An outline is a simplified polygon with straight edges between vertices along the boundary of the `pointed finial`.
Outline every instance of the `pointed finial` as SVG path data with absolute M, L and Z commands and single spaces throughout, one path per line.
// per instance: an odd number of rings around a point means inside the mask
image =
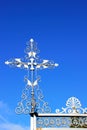
M 60 65 L 56 63 L 55 62 L 55 67 L 58 67 Z
M 30 42 L 33 43 L 34 41 L 33 37 L 32 39 L 31 37 Z
M 9 61 L 7 61 L 4 63 L 8 65 L 9 63 Z

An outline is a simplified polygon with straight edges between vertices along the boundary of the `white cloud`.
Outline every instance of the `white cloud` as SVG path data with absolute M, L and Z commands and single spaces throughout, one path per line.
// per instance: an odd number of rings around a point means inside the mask
M 0 109 L 3 108 L 7 108 L 7 104 L 2 101 L 0 101 Z
M 14 118 L 14 116 L 13 116 L 10 118 L 11 115 L 10 114 L 12 113 L 10 109 L 7 104 L 2 101 L 0 101 L 0 130 L 29 130 L 31 129 L 27 126 L 24 126 L 21 124 L 12 123 L 11 118 Z M 10 122 L 9 120 L 10 119 Z
M 0 117 L 0 123 L 3 122 L 7 123 L 8 121 L 7 122 L 6 118 L 4 118 L 1 114 Z
M 2 101 L 0 101 L 0 114 L 2 115 L 5 114 L 3 115 L 7 114 L 10 115 L 11 113 L 11 111 L 7 104 Z
M 10 117 L 12 113 L 10 109 L 7 104 L 2 101 L 0 101 L 0 130 L 29 130 L 29 127 L 23 126 L 22 125 L 13 123 L 10 121 L 8 121 L 9 117 L 9 115 Z M 11 118 L 9 119 L 11 120 Z
M 2 101 L 0 101 L 0 126 L 2 122 L 3 123 L 7 123 L 8 122 L 7 118 L 9 118 L 10 113 L 11 115 L 11 110 L 9 108 L 7 104 Z
M 12 123 L 7 120 L 1 115 L 0 116 L 0 130 L 29 130 L 29 127 L 25 126 L 23 126 L 19 124 Z
M 29 127 L 25 127 L 17 124 L 9 123 L 4 123 L 0 124 L 0 130 L 29 130 Z

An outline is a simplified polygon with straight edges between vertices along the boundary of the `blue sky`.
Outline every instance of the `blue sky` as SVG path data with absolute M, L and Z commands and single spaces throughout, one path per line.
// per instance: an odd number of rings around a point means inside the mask
M 27 130 L 29 126 L 29 116 L 23 115 L 16 115 L 14 111 L 17 103 L 21 98 L 22 89 L 24 88 L 25 84 L 24 80 L 24 76 L 27 72 L 25 70 L 21 70 L 17 68 L 10 68 L 3 63 L 10 58 L 23 57 L 25 56 L 24 50 L 26 47 L 26 43 L 30 38 L 34 38 L 38 45 L 40 52 L 39 57 L 45 59 L 53 60 L 58 63 L 59 63 L 59 67 L 52 70 L 44 70 L 40 71 L 41 81 L 40 85 L 46 100 L 52 108 L 53 112 L 55 112 L 55 109 L 65 107 L 65 104 L 68 98 L 74 96 L 78 98 L 81 102 L 83 108 L 87 106 L 87 91 L 86 93 L 87 87 L 87 1 L 85 0 L 45 0 L 16 0 L 11 1 L 1 0 L 0 3 L 0 76 L 0 117 L 0 126 L 2 130 L 11 130 L 18 129 L 22 130 L 26 129 Z

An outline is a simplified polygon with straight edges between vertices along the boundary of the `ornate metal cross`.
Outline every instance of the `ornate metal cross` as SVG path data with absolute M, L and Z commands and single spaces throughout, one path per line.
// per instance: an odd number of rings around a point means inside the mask
M 26 50 L 26 54 L 27 54 L 24 59 L 18 58 L 13 59 L 5 62 L 5 64 L 16 67 L 20 68 L 27 69 L 28 73 L 26 77 L 25 75 L 25 81 L 27 81 L 27 83 L 24 90 L 23 89 L 22 97 L 21 101 L 18 103 L 18 107 L 16 109 L 16 113 L 20 114 L 23 113 L 27 114 L 37 112 L 49 112 L 50 110 L 49 106 L 48 108 L 48 103 L 46 102 L 44 102 L 43 97 L 42 93 L 39 87 L 38 83 L 40 79 L 40 78 L 41 77 L 37 76 L 37 70 L 40 69 L 53 68 L 58 66 L 59 65 L 51 61 L 47 60 L 40 60 L 38 56 L 37 57 L 38 52 L 39 52 L 35 43 L 33 39 L 30 39 L 30 40 L 27 45 Z M 43 102 L 42 106 L 41 107 L 39 101 L 43 101 L 41 102 Z M 38 98 L 39 102 L 38 100 L 37 102 L 36 98 Z
M 35 43 L 33 39 L 30 39 L 30 40 L 27 45 L 26 52 L 26 57 L 25 55 L 24 59 L 18 58 L 13 59 L 5 62 L 5 64 L 16 67 L 26 69 L 28 72 L 27 76 L 24 78 L 27 83 L 22 93 L 21 100 L 22 101 L 18 102 L 18 105 L 16 109 L 16 113 L 19 114 L 23 113 L 26 114 L 31 114 L 31 130 L 40 130 L 40 129 L 44 130 L 48 128 L 48 129 L 50 128 L 54 130 L 55 127 L 55 129 L 64 128 L 83 128 L 87 128 L 87 108 L 82 108 L 81 105 L 80 101 L 77 98 L 73 97 L 69 98 L 66 103 L 66 108 L 63 108 L 62 106 L 62 111 L 61 111 L 58 109 L 56 109 L 56 113 L 50 113 L 50 107 L 47 105 L 49 104 L 42 99 L 44 98 L 41 90 L 40 90 L 38 82 L 40 81 L 40 77 L 37 74 L 37 70 L 41 69 L 52 68 L 57 67 L 59 65 L 51 61 L 47 60 L 40 60 L 38 56 L 37 57 L 38 52 L 39 52 Z

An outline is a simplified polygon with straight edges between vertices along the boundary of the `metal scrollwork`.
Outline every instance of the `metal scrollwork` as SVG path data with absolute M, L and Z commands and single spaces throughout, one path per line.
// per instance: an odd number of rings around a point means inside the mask
M 67 100 L 66 104 L 66 108 L 63 108 L 62 106 L 62 111 L 61 111 L 58 109 L 56 109 L 56 113 L 70 113 L 68 114 L 73 113 L 73 114 L 80 113 L 87 113 L 87 108 L 83 108 L 82 109 L 81 104 L 79 100 L 80 99 L 78 99 L 75 97 L 71 97 Z
M 37 127 L 38 128 L 87 128 L 87 117 L 37 117 L 37 123 L 36 121 Z
M 69 127 L 69 126 L 71 122 L 70 118 L 68 117 L 37 117 L 37 129 L 38 127 L 41 128 L 58 128 L 65 127 Z
M 87 117 L 72 117 L 71 120 L 72 121 L 70 127 L 73 128 L 87 128 Z
M 46 113 L 41 116 L 38 115 L 37 117 L 36 124 L 37 124 L 37 128 L 87 128 L 87 108 L 82 108 L 82 106 L 79 100 L 75 97 L 71 97 L 67 100 L 66 104 L 66 108 L 62 108 L 62 111 L 61 111 L 58 109 L 56 109 L 56 112 L 58 113 L 54 114 L 51 115 L 51 113 L 46 115 Z
M 47 60 L 43 60 L 39 59 L 38 55 L 39 51 L 37 48 L 37 46 L 32 38 L 27 44 L 26 51 L 26 56 L 23 58 L 25 59 L 19 58 L 12 59 L 4 63 L 7 64 L 7 65 L 19 68 L 26 69 L 28 73 L 27 72 L 27 76 L 24 77 L 25 82 L 26 80 L 26 85 L 22 92 L 21 99 L 20 103 L 19 101 L 15 110 L 17 114 L 23 114 L 21 113 L 28 114 L 30 113 L 36 116 L 36 122 L 37 128 L 74 128 L 87 128 L 87 115 L 86 116 L 82 116 L 79 114 L 87 114 L 87 109 L 87 108 L 82 108 L 80 101 L 75 97 L 71 97 L 67 100 L 65 109 L 62 106 L 62 110 L 56 109 L 56 116 L 38 116 L 38 113 L 44 114 L 49 113 L 51 114 L 51 108 L 50 108 L 48 103 L 44 101 L 44 97 L 42 92 L 39 86 L 40 77 L 38 76 L 37 71 L 38 70 L 40 69 L 53 68 L 58 66 L 58 64 L 57 64 L 52 61 Z M 64 115 L 62 114 L 69 114 L 68 116 Z M 60 115 L 62 116 L 59 116 Z
M 19 68 L 26 69 L 28 72 L 27 76 L 24 77 L 26 78 L 24 78 L 27 83 L 25 88 L 22 93 L 21 100 L 18 104 L 17 108 L 16 109 L 16 113 L 19 114 L 23 113 L 26 114 L 37 112 L 41 112 L 42 113 L 46 112 L 50 112 L 50 107 L 49 109 L 48 103 L 46 103 L 43 99 L 44 97 L 39 87 L 38 83 L 40 79 L 37 75 L 37 70 L 40 69 L 53 68 L 58 66 L 59 65 L 53 62 L 54 61 L 44 60 L 40 60 L 38 56 L 36 55 L 39 53 L 39 49 L 38 51 L 37 46 L 33 39 L 29 39 L 31 40 L 27 43 L 26 51 L 25 49 L 26 55 L 24 58 L 25 59 L 18 58 L 12 59 L 8 61 L 5 62 L 6 65 L 7 63 L 7 65 Z M 41 102 L 43 103 L 40 103 Z

